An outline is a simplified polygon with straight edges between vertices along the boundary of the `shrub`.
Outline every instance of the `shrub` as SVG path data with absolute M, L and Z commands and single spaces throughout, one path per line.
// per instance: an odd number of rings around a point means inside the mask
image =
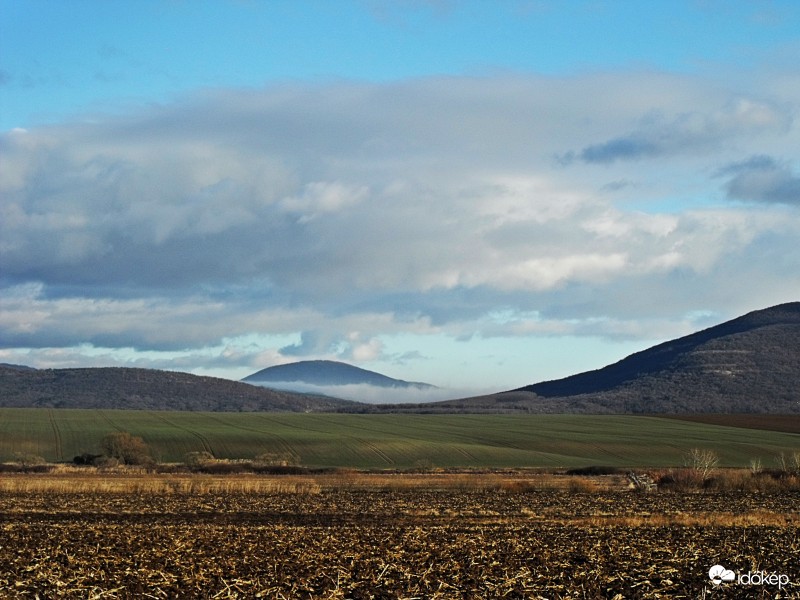
M 73 464 L 83 466 L 92 466 L 96 465 L 96 462 L 104 456 L 100 454 L 83 453 L 83 454 L 73 457 Z
M 274 453 L 269 452 L 260 454 L 253 459 L 253 465 L 261 467 L 278 467 L 297 466 L 299 463 L 299 458 L 291 453 Z
M 593 482 L 589 480 L 581 479 L 571 479 L 568 488 L 571 493 L 593 493 L 598 490 L 598 486 Z
M 695 469 L 689 468 L 678 468 L 676 469 L 671 469 L 664 473 L 660 474 L 656 481 L 658 488 L 672 489 L 678 491 L 684 491 L 697 490 L 702 488 L 704 483 L 704 479 Z
M 120 462 L 117 458 L 100 455 L 99 457 L 94 460 L 93 465 L 101 469 L 113 469 L 118 466 L 119 466 Z
M 135 436 L 127 432 L 118 432 L 106 435 L 101 441 L 101 447 L 106 457 L 113 458 L 126 465 L 149 465 L 155 462 L 152 456 L 151 450 L 141 437 Z
M 15 452 L 14 455 L 15 462 L 25 469 L 33 467 L 38 467 L 46 464 L 46 460 L 42 457 L 31 453 Z
M 215 460 L 214 455 L 207 451 L 196 451 L 194 452 L 190 452 L 185 455 L 184 460 L 185 464 L 191 467 L 201 467 Z
M 214 460 L 200 465 L 195 468 L 202 473 L 218 475 L 237 474 L 248 472 L 250 469 L 247 463 L 222 460 Z
M 15 452 L 14 455 L 14 463 L 10 464 L 4 464 L 0 465 L 0 472 L 35 473 L 46 473 L 50 472 L 54 469 L 54 465 L 48 463 L 40 456 L 28 453 Z
M 574 468 L 566 471 L 566 475 L 580 475 L 589 476 L 610 475 L 619 474 L 620 470 L 617 467 L 592 465 L 586 467 Z
M 254 465 L 252 467 L 252 471 L 259 474 L 280 475 L 294 475 L 305 474 L 309 472 L 307 468 L 299 466 L 287 465 Z

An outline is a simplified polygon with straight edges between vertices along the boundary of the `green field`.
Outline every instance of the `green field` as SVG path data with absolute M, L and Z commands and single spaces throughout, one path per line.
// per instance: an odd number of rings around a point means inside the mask
M 109 432 L 126 431 L 144 438 L 163 462 L 181 461 L 189 451 L 208 451 L 218 458 L 251 458 L 266 452 L 295 455 L 302 466 L 329 466 L 363 468 L 406 468 L 423 465 L 441 467 L 569 467 L 595 465 L 624 466 L 681 466 L 684 453 L 691 448 L 713 449 L 719 456 L 721 466 L 747 466 L 751 459 L 760 458 L 765 466 L 771 465 L 776 454 L 800 451 L 800 435 L 796 434 L 687 422 L 664 418 L 635 416 L 557 415 L 434 415 L 396 414 L 374 415 L 259 413 L 211 413 L 140 411 L 43 409 L 0 409 L 0 461 L 12 461 L 16 453 L 35 454 L 51 461 L 69 461 L 76 455 L 87 452 L 99 452 L 98 441 Z

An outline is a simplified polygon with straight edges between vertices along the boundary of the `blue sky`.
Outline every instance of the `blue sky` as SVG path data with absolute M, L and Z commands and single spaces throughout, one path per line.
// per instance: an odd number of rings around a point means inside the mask
M 603 366 L 639 349 L 800 295 L 800 128 L 800 4 L 792 1 L 423 1 L 24 1 L 0 0 L 0 361 L 47 367 L 121 365 L 166 368 L 238 378 L 271 364 L 316 357 L 343 360 L 405 379 L 428 381 L 457 394 L 514 387 Z
M 66 2 L 2 0 L 1 43 L 4 85 L 2 129 L 30 126 L 96 110 L 116 110 L 150 102 L 165 102 L 202 87 L 263 85 L 270 82 L 351 79 L 382 82 L 428 75 L 483 75 L 505 71 L 560 75 L 611 69 L 657 69 L 698 74 L 735 65 L 756 67 L 782 60 L 788 67 L 796 55 L 800 9 L 795 2 L 678 1 L 674 2 L 596 1 L 483 1 L 477 2 L 393 0 L 331 1 L 219 1 L 141 0 L 136 2 L 84 0 Z

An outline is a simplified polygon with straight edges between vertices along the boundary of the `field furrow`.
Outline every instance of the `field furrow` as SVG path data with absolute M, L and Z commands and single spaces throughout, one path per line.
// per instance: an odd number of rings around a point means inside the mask
M 779 455 L 791 456 L 800 450 L 800 434 L 653 417 L 592 415 L 377 415 L 253 413 L 199 413 L 191 412 L 18 409 L 0 409 L 0 462 L 11 460 L 18 452 L 39 455 L 50 461 L 69 460 L 72 456 L 99 451 L 99 441 L 109 433 L 124 431 L 143 438 L 164 462 L 182 461 L 188 452 L 210 452 L 219 459 L 250 459 L 261 454 L 288 455 L 306 467 L 409 468 L 424 464 L 430 467 L 532 467 L 565 468 L 591 465 L 664 467 L 681 465 L 688 450 L 702 447 L 718 454 L 721 466 L 747 467 L 754 459 L 769 467 Z
M 523 598 L 800 598 L 800 569 L 795 559 L 800 552 L 798 530 L 800 498 L 796 494 L 718 494 L 521 492 L 418 487 L 406 490 L 350 489 L 346 479 L 311 493 L 224 493 L 199 486 L 191 493 L 50 490 L 0 492 L 0 598 L 269 598 L 436 599 Z M 739 576 L 756 571 L 775 576 L 767 583 L 714 585 L 707 574 L 714 564 L 725 564 Z

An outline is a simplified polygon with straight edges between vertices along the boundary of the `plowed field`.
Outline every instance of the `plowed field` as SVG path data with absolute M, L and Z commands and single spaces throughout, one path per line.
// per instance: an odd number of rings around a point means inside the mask
M 780 495 L 530 491 L 445 489 L 374 490 L 341 488 L 306 493 L 162 494 L 0 492 L 0 598 L 323 598 L 800 598 L 800 497 L 797 493 Z M 708 569 L 718 563 L 741 574 L 756 571 L 785 576 L 785 584 L 744 585 L 736 581 L 716 586 L 709 580 Z

